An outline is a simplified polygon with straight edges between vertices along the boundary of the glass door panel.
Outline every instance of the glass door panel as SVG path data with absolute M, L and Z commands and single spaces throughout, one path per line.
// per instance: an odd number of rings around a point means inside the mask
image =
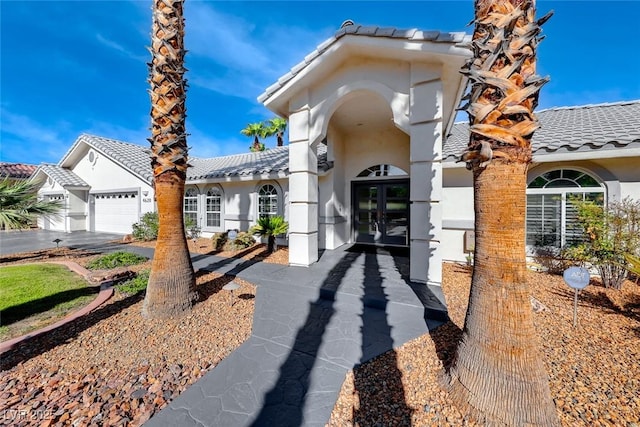
M 409 182 L 404 180 L 400 182 L 386 183 L 354 183 L 354 204 L 355 211 L 354 226 L 356 242 L 378 244 L 400 245 L 404 246 L 408 245 L 408 238 Z

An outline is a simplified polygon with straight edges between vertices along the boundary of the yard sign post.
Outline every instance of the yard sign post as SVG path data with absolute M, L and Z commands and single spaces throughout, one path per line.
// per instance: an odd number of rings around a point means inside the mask
M 576 327 L 577 323 L 577 308 L 578 292 L 586 287 L 589 283 L 590 276 L 588 270 L 582 267 L 577 267 L 573 266 L 575 267 L 570 267 L 563 273 L 563 277 L 568 286 L 574 289 L 574 304 L 573 323 L 573 327 Z

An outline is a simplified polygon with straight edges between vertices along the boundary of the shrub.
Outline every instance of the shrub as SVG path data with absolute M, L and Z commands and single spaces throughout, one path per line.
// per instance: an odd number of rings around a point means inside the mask
M 236 250 L 248 248 L 252 246 L 256 243 L 255 239 L 251 233 L 247 232 L 239 232 L 235 240 L 231 242 L 228 242 L 228 247 L 232 250 Z
M 134 265 L 140 264 L 147 261 L 148 258 L 134 253 L 122 251 L 110 253 L 93 260 L 87 264 L 87 268 L 91 270 L 100 269 L 110 269 L 118 267 Z
M 147 285 L 149 280 L 150 270 L 142 270 L 133 278 L 126 281 L 118 285 L 116 285 L 116 289 L 120 292 L 126 295 L 135 295 L 146 290 Z
M 543 247 L 535 247 L 534 250 L 533 260 L 541 266 L 546 271 L 551 274 L 563 274 L 564 271 L 571 266 L 577 264 L 572 255 L 569 248 L 564 249 L 559 249 L 555 247 L 541 246 Z
M 132 233 L 133 237 L 137 240 L 147 241 L 156 240 L 158 235 L 158 214 L 155 212 L 146 212 L 142 217 L 139 223 L 136 223 L 132 225 L 133 232 Z
M 201 233 L 201 227 L 198 226 L 196 221 L 189 217 L 185 216 L 184 219 L 185 234 L 187 238 L 193 239 L 195 241 L 200 237 Z
M 228 239 L 228 236 L 226 232 L 222 233 L 216 233 L 211 237 L 212 243 L 214 250 L 219 251 L 223 249 Z
M 592 264 L 598 271 L 605 287 L 620 289 L 627 274 L 627 260 L 624 255 L 640 256 L 640 201 L 635 201 L 630 198 L 626 198 L 620 202 L 610 202 L 607 209 L 588 201 L 573 201 L 577 209 L 577 218 L 584 231 L 586 242 L 567 249 L 568 257 L 579 262 Z

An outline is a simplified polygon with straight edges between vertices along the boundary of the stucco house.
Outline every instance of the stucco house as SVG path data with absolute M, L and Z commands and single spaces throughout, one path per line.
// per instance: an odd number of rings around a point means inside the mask
M 456 161 L 468 141 L 468 125 L 453 122 L 466 82 L 458 71 L 470 53 L 464 46 L 470 39 L 465 34 L 346 25 L 258 97 L 266 107 L 289 121 L 289 145 L 261 152 L 206 159 L 191 158 L 185 195 L 185 215 L 199 223 L 205 236 L 231 229 L 247 230 L 261 215 L 283 215 L 290 225 L 287 238 L 291 265 L 309 265 L 317 260 L 319 249 L 333 249 L 347 243 L 406 246 L 410 254 L 410 278 L 415 282 L 441 284 L 441 261 L 465 259 L 464 234 L 473 228 L 472 174 Z M 572 211 L 566 200 L 571 193 L 601 201 L 640 196 L 640 101 L 560 108 L 538 112 L 542 127 L 534 136 L 534 159 L 529 172 L 527 244 L 561 245 L 571 237 Z M 59 222 L 41 221 L 40 227 L 67 231 L 86 230 L 128 233 L 142 214 L 155 209 L 148 147 L 82 134 L 57 165 L 40 165 L 33 179 L 42 179 L 41 197 L 65 199 L 66 213 Z

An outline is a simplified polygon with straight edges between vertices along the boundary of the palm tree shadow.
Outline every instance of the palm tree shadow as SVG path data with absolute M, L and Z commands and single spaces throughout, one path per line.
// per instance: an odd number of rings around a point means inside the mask
M 36 314 L 42 313 L 51 310 L 59 304 L 71 301 L 77 298 L 97 294 L 100 290 L 100 286 L 87 286 L 76 289 L 70 289 L 63 291 L 35 300 L 9 307 L 3 310 L 0 325 L 6 326 Z
M 391 336 L 391 327 L 388 322 L 385 310 L 388 300 L 383 287 L 383 281 L 376 253 L 366 252 L 365 257 L 365 264 L 363 285 L 364 289 L 362 300 L 363 313 L 362 318 L 362 357 L 359 365 L 354 370 L 354 381 L 355 391 L 359 397 L 359 408 L 353 412 L 353 423 L 357 425 L 381 425 L 410 426 L 413 410 L 406 404 L 404 387 L 402 381 L 402 374 L 398 366 L 397 354 L 393 347 L 393 340 Z M 389 349 L 376 363 L 384 363 L 384 370 L 380 371 L 377 364 L 366 362 L 380 354 L 380 350 Z M 382 309 L 368 307 L 370 301 L 375 301 L 375 305 L 379 305 Z
M 409 262 L 407 258 L 398 256 L 394 256 L 394 260 L 397 270 L 407 284 L 425 306 L 424 314 L 424 318 L 429 330 L 429 334 L 434 344 L 437 356 L 443 366 L 443 374 L 447 374 L 455 359 L 456 350 L 462 338 L 463 330 L 449 318 L 448 314 L 443 315 L 443 311 L 429 309 L 437 298 L 431 293 L 426 285 L 411 282 L 409 275 Z M 434 328 L 431 327 L 429 323 L 434 320 L 441 321 L 442 324 Z M 442 310 L 446 310 L 446 306 L 436 307 Z M 466 273 L 471 270 L 461 266 Z
M 2 354 L 0 361 L 0 370 L 8 370 L 21 363 L 46 352 L 75 338 L 82 332 L 97 324 L 102 321 L 139 302 L 144 298 L 144 293 L 140 292 L 109 304 L 104 305 L 89 313 L 71 322 L 65 324 L 51 331 L 30 338 L 20 343 L 10 350 Z
M 310 374 L 316 362 L 325 331 L 334 313 L 335 295 L 341 284 L 347 271 L 359 255 L 355 253 L 347 253 L 329 272 L 322 283 L 319 296 L 315 301 L 309 303 L 309 312 L 303 326 L 298 330 L 292 347 L 285 361 L 280 367 L 278 379 L 272 388 L 266 393 L 264 403 L 257 416 L 251 425 L 255 427 L 260 426 L 300 426 L 303 421 L 303 412 L 310 383 Z

